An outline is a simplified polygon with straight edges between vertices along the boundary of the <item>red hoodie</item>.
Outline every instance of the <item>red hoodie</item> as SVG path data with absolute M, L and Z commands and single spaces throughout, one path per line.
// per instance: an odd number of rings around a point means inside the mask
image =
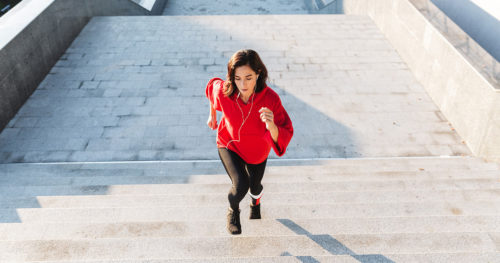
M 272 147 L 278 156 L 283 156 L 293 135 L 293 130 L 292 123 L 287 113 L 282 105 L 278 94 L 270 88 L 266 87 L 259 92 L 254 93 L 246 104 L 235 94 L 229 97 L 224 96 L 223 92 L 224 86 L 224 81 L 219 78 L 213 78 L 208 83 L 206 89 L 206 95 L 212 104 L 215 110 L 224 112 L 218 126 L 217 137 L 217 146 L 220 148 L 226 148 L 237 153 L 245 162 L 252 164 L 259 164 L 266 160 Z M 270 133 L 266 128 L 265 123 L 261 121 L 259 110 L 263 107 L 267 107 L 273 112 L 274 118 L 274 122 L 278 128 L 279 132 L 277 143 L 273 141 Z M 252 104 L 252 97 L 253 95 L 253 107 Z

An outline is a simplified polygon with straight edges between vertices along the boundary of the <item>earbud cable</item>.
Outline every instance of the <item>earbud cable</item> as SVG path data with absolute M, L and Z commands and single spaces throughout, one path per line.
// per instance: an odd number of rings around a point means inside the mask
M 236 140 L 231 140 L 226 144 L 225 148 L 228 149 L 228 145 L 232 142 L 239 142 L 241 138 L 241 130 L 244 124 L 249 117 L 251 113 L 251 111 L 253 107 L 253 103 L 255 92 L 252 94 L 252 98 L 251 105 L 250 109 L 246 118 L 245 119 L 243 111 L 238 102 L 238 98 L 240 98 L 240 92 L 238 92 L 238 95 L 236 99 L 236 103 L 238 106 L 242 115 L 242 123 L 238 131 L 238 139 Z

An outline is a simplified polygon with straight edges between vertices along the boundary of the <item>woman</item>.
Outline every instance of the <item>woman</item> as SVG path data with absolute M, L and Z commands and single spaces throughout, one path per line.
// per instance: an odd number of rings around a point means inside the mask
M 250 219 L 260 219 L 260 201 L 263 191 L 262 180 L 268 156 L 272 147 L 279 157 L 284 154 L 293 134 L 292 122 L 282 105 L 278 94 L 266 85 L 268 74 L 265 66 L 256 52 L 252 50 L 240 50 L 233 55 L 227 65 L 228 70 L 226 82 L 219 78 L 212 78 L 206 86 L 206 95 L 210 102 L 210 113 L 207 123 L 210 128 L 217 131 L 217 145 L 220 158 L 232 182 L 232 187 L 228 195 L 230 207 L 227 217 L 227 229 L 232 234 L 241 234 L 241 229 L 239 204 L 249 190 L 252 198 Z M 223 113 L 219 125 L 217 125 L 217 110 Z

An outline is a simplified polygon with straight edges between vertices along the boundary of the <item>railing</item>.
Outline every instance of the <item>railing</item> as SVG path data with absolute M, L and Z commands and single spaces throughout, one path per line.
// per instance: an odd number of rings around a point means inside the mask
M 5 1 L 1 1 L 0 4 L 0 17 L 6 13 L 10 10 L 16 5 L 23 0 L 7 0 Z

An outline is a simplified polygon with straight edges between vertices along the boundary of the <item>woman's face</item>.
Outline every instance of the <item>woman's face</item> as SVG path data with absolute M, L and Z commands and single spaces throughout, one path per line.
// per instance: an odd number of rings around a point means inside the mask
M 247 65 L 242 65 L 244 66 L 237 67 L 235 70 L 235 83 L 239 91 L 243 97 L 248 98 L 254 92 L 256 85 L 258 77 L 258 75 L 253 71 L 251 67 Z

